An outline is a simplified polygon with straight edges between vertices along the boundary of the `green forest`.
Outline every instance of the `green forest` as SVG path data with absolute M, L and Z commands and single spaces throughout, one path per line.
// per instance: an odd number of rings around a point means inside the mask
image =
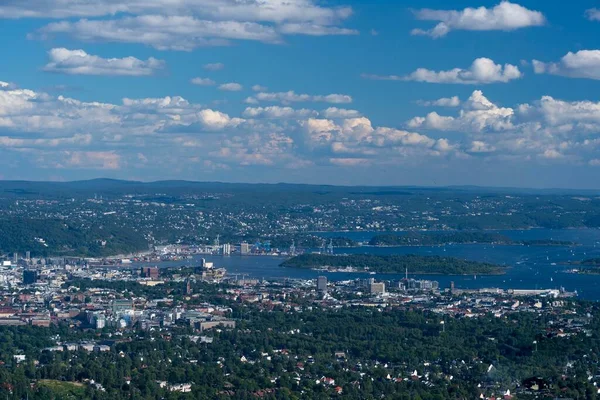
M 548 239 L 530 240 L 514 240 L 507 236 L 498 233 L 478 232 L 474 231 L 466 232 L 416 232 L 412 231 L 405 234 L 388 234 L 376 235 L 369 241 L 369 245 L 374 246 L 431 246 L 451 244 L 486 244 L 509 245 L 551 246 L 571 246 L 576 244 L 569 241 L 560 241 Z
M 188 328 L 182 327 L 167 336 L 159 332 L 140 332 L 105 341 L 112 349 L 103 353 L 79 351 L 50 352 L 42 349 L 56 344 L 50 338 L 55 335 L 68 341 L 103 339 L 94 333 L 76 332 L 61 324 L 50 328 L 18 327 L 0 327 L 0 398 L 59 399 L 211 399 L 328 399 L 335 396 L 331 389 L 307 377 L 330 377 L 343 391 L 343 399 L 388 399 L 409 400 L 477 399 L 481 388 L 520 385 L 530 377 L 546 381 L 545 398 L 597 399 L 597 389 L 588 378 L 589 371 L 597 367 L 600 351 L 600 320 L 596 317 L 590 320 L 590 333 L 575 338 L 548 336 L 545 330 L 553 317 L 526 313 L 515 314 L 502 318 L 446 318 L 443 331 L 440 323 L 442 316 L 421 311 L 350 309 L 293 312 L 276 309 L 268 314 L 242 304 L 233 308 L 232 316 L 238 318 L 239 325 L 236 329 L 211 332 L 214 343 L 203 344 L 190 341 Z M 160 380 L 171 384 L 193 382 L 192 392 L 187 394 L 171 392 L 159 385 Z M 598 315 L 598 306 L 575 302 L 574 309 L 581 315 Z M 26 361 L 17 364 L 12 357 L 17 353 L 26 355 Z M 91 379 L 104 389 L 96 389 L 89 384 Z M 421 378 L 410 379 L 414 369 Z M 344 357 L 335 356 L 336 352 L 344 352 Z M 581 354 L 593 354 L 582 359 Z
M 29 250 L 32 256 L 68 256 L 97 257 L 121 254 L 125 254 L 148 249 L 148 244 L 143 235 L 130 228 L 105 221 L 97 224 L 91 222 L 85 226 L 77 226 L 59 219 L 42 219 L 6 218 L 0 220 L 0 251 L 7 253 L 17 252 L 22 254 Z

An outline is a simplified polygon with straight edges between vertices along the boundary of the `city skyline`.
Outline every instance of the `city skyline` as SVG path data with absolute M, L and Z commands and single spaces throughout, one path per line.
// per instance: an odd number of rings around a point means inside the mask
M 0 179 L 73 181 L 102 177 L 144 181 L 171 180 L 359 185 L 475 186 L 600 189 L 596 177 L 600 167 L 600 99 L 594 95 L 600 87 L 600 48 L 594 40 L 600 30 L 600 12 L 592 1 L 582 1 L 571 7 L 525 0 L 413 1 L 382 5 L 353 0 L 322 2 L 312 0 L 218 1 L 133 1 L 123 5 L 112 0 L 86 1 L 9 0 L 0 5 L 0 16 L 7 33 L 0 40 L 9 58 L 0 68 Z

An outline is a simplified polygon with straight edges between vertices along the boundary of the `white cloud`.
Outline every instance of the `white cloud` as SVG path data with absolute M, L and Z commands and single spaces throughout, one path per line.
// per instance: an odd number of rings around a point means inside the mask
M 220 159 L 229 162 L 233 160 L 240 165 L 244 166 L 261 165 L 273 166 L 276 162 L 296 164 L 305 164 L 290 153 L 294 144 L 294 140 L 290 137 L 281 133 L 275 133 L 263 134 L 253 133 L 244 137 L 236 136 L 230 139 L 225 140 L 221 143 L 222 147 L 215 151 L 210 153 L 210 155 Z
M 199 121 L 206 129 L 211 130 L 221 130 L 225 128 L 239 125 L 243 120 L 236 118 L 230 118 L 227 114 L 209 109 L 205 109 L 198 113 Z
M 233 83 L 229 83 L 221 84 L 219 87 L 219 89 L 225 91 L 239 91 L 243 90 L 243 86 L 241 84 L 232 82 Z
M 224 45 L 228 44 L 230 40 L 249 40 L 270 43 L 277 43 L 282 42 L 280 36 L 273 27 L 250 22 L 200 20 L 190 16 L 142 15 L 144 16 L 126 17 L 114 20 L 89 20 L 85 19 L 74 22 L 64 21 L 49 24 L 38 30 L 38 36 L 44 38 L 57 34 L 66 34 L 79 40 L 94 42 L 101 41 L 107 42 L 136 43 L 145 44 L 161 50 L 175 50 L 190 51 L 201 46 Z
M 479 140 L 475 140 L 471 142 L 471 147 L 467 150 L 472 153 L 490 153 L 496 150 L 495 149 L 495 148 L 487 143 L 483 141 Z
M 279 32 L 289 35 L 297 35 L 299 34 L 313 36 L 340 35 L 358 35 L 359 33 L 357 30 L 344 28 L 307 23 L 287 23 L 279 27 Z
M 64 153 L 64 164 L 65 163 L 64 167 L 93 169 L 116 170 L 121 168 L 122 161 L 120 155 L 119 155 L 112 151 L 68 151 Z M 60 168 L 61 164 L 56 166 Z
M 306 109 L 301 109 L 297 110 L 290 107 L 271 106 L 269 107 L 249 107 L 244 110 L 243 115 L 246 118 L 272 118 L 276 119 L 299 118 L 304 118 L 318 114 L 317 112 L 312 110 Z
M 126 2 L 114 0 L 4 0 L 0 6 L 0 18 L 60 18 L 64 20 L 43 26 L 33 37 L 47 38 L 57 34 L 64 34 L 82 40 L 147 44 L 161 50 L 167 49 L 189 51 L 201 46 L 223 46 L 237 40 L 254 40 L 266 43 L 282 43 L 284 35 L 310 35 L 315 36 L 356 34 L 355 30 L 339 26 L 353 13 L 350 7 L 325 7 L 317 4 L 317 0 L 262 0 L 258 1 L 216 0 L 178 0 L 174 1 L 142 0 L 130 0 Z
M 404 81 L 412 81 L 432 83 L 459 84 L 479 84 L 506 83 L 512 80 L 518 79 L 523 76 L 518 67 L 510 64 L 501 65 L 488 58 L 477 58 L 468 69 L 455 68 L 447 71 L 436 71 L 420 68 L 408 75 L 404 76 L 399 76 L 393 75 L 389 76 L 385 76 L 364 74 L 363 77 L 368 79 L 379 80 Z
M 331 119 L 337 119 L 356 118 L 361 116 L 360 112 L 356 110 L 346 109 L 342 109 L 335 107 L 330 107 L 324 110 L 320 113 L 326 118 Z
M 546 95 L 531 104 L 519 104 L 513 108 L 496 105 L 483 95 L 482 91 L 474 91 L 470 98 L 463 104 L 457 115 L 447 116 L 431 113 L 424 117 L 415 117 L 406 123 L 409 128 L 417 131 L 422 129 L 457 132 L 463 135 L 464 139 L 458 149 L 468 154 L 501 159 L 542 160 L 546 163 L 555 162 L 589 163 L 595 159 L 600 159 L 600 139 L 597 138 L 600 133 L 600 102 L 586 101 L 564 101 Z
M 143 14 L 186 15 L 202 16 L 208 19 L 242 21 L 257 21 L 270 22 L 278 24 L 289 22 L 302 23 L 306 22 L 324 25 L 334 25 L 348 18 L 352 13 L 352 9 L 348 7 L 322 7 L 312 0 L 274 0 L 252 1 L 218 0 L 190 0 L 164 1 L 130 0 L 126 2 L 114 0 L 5 0 L 0 5 L 0 18 L 63 18 L 112 16 L 118 14 L 129 14 L 136 15 Z
M 53 48 L 48 53 L 50 60 L 48 64 L 44 67 L 45 71 L 76 75 L 113 75 L 136 76 L 145 76 L 152 75 L 165 67 L 165 62 L 151 57 L 145 61 L 133 57 L 117 58 L 104 58 L 86 53 L 84 50 L 71 50 L 64 48 Z
M 428 155 L 435 156 L 455 151 L 455 147 L 445 138 L 436 140 L 422 134 L 385 127 L 373 127 L 371 121 L 364 117 L 344 119 L 337 125 L 333 120 L 314 118 L 308 119 L 304 125 L 307 133 L 307 139 L 309 147 L 322 149 L 328 148 L 341 159 L 340 155 L 355 155 L 374 157 L 388 152 L 396 154 L 400 151 L 422 156 Z
M 586 16 L 589 20 L 594 21 L 600 21 L 600 9 L 594 8 L 586 10 Z
M 503 1 L 492 8 L 481 7 L 477 8 L 466 8 L 462 10 L 441 10 L 423 9 L 415 11 L 415 15 L 417 19 L 425 21 L 440 21 L 435 27 L 429 30 L 413 29 L 411 33 L 414 35 L 426 35 L 435 38 L 445 37 L 449 32 L 455 30 L 478 31 L 511 31 L 523 28 L 535 26 L 541 26 L 545 24 L 546 20 L 542 12 L 530 10 L 518 4 L 512 3 L 508 1 Z
M 548 124 L 555 126 L 559 126 L 567 124 L 578 124 L 580 130 L 586 127 L 586 130 L 600 131 L 600 102 L 584 101 L 579 101 L 569 102 L 555 99 L 550 96 L 543 96 L 536 105 L 533 111 L 541 115 Z
M 364 158 L 330 158 L 329 160 L 332 164 L 345 167 L 361 166 L 365 166 L 371 164 L 372 162 L 371 160 Z
M 408 127 L 414 129 L 421 128 L 444 131 L 476 132 L 487 131 L 502 131 L 513 128 L 512 119 L 514 115 L 514 110 L 510 108 L 506 108 L 498 107 L 487 99 L 480 90 L 475 90 L 464 104 L 462 109 L 458 117 L 446 116 L 442 116 L 435 112 L 430 113 L 425 117 L 416 117 L 407 122 Z
M 194 77 L 196 78 L 191 79 L 190 82 L 195 85 L 204 86 L 212 86 L 216 84 L 212 79 L 208 78 Z
M 204 166 L 212 171 L 218 164 L 218 170 L 243 166 L 266 165 L 278 168 L 290 168 L 333 165 L 331 159 L 368 161 L 332 161 L 338 165 L 356 162 L 369 166 L 395 166 L 406 163 L 415 164 L 431 163 L 433 158 L 450 161 L 456 158 L 483 158 L 497 160 L 522 160 L 543 165 L 556 162 L 589 165 L 600 159 L 600 101 L 566 101 L 547 96 L 531 103 L 506 107 L 495 103 L 476 90 L 455 110 L 446 110 L 449 115 L 434 113 L 414 118 L 402 129 L 378 125 L 358 111 L 332 107 L 317 110 L 274 105 L 248 107 L 239 115 L 232 115 L 191 102 L 179 96 L 152 98 L 124 99 L 118 103 L 84 102 L 76 99 L 17 88 L 12 85 L 0 89 L 0 145 L 9 158 L 27 152 L 28 162 L 63 169 L 87 168 L 92 169 L 152 168 L 163 169 L 176 164 L 180 168 L 189 168 L 193 174 Z M 295 94 L 273 97 L 277 101 L 289 100 L 308 101 L 314 96 Z M 446 137 L 438 132 L 429 134 L 429 130 L 452 132 Z
M 266 101 L 287 103 L 298 102 L 324 102 L 336 104 L 352 103 L 352 97 L 348 95 L 336 94 L 320 95 L 297 94 L 293 91 L 289 91 L 287 92 L 281 92 L 273 93 L 261 92 L 256 94 L 255 99 L 262 101 Z
M 542 153 L 542 157 L 550 159 L 559 159 L 564 157 L 565 156 L 555 149 L 547 149 Z
M 44 148 L 51 147 L 56 147 L 66 145 L 70 145 L 85 146 L 90 144 L 92 140 L 92 135 L 88 134 L 76 134 L 71 137 L 49 138 L 39 138 L 35 139 L 27 138 L 17 138 L 5 136 L 0 136 L 0 146 L 4 147 L 25 148 L 40 147 Z
M 454 97 L 446 98 L 442 98 L 435 100 L 429 101 L 421 100 L 417 101 L 417 104 L 422 106 L 426 106 L 449 107 L 457 107 L 461 104 L 460 100 L 458 96 L 452 96 Z
M 258 85 L 253 85 L 252 88 L 253 91 L 258 92 L 264 92 L 268 90 L 268 88 L 264 86 Z
M 582 50 L 575 53 L 569 52 L 558 62 L 546 63 L 536 60 L 532 62 L 535 73 L 540 74 L 544 73 L 569 77 L 574 78 L 584 78 L 600 80 L 600 50 Z
M 209 71 L 216 71 L 223 70 L 225 67 L 226 66 L 222 63 L 208 63 L 203 66 L 203 68 Z

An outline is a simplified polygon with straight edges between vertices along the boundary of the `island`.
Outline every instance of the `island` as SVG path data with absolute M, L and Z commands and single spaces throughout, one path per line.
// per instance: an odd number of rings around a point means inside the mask
M 572 269 L 566 272 L 581 274 L 600 275 L 600 258 L 591 258 L 593 259 L 588 259 L 581 261 L 572 261 L 567 264 L 572 265 L 578 266 L 578 268 Z
M 499 275 L 505 273 L 506 267 L 492 264 L 472 261 L 449 257 L 410 255 L 387 255 L 383 256 L 364 254 L 346 255 L 303 254 L 284 261 L 281 265 L 282 267 L 333 271 L 391 273 L 404 273 L 407 269 L 412 274 L 461 275 Z
M 507 236 L 498 233 L 482 232 L 408 232 L 404 234 L 383 234 L 374 236 L 368 243 L 371 246 L 381 247 L 406 246 L 432 246 L 452 244 L 484 244 L 507 245 L 546 246 L 573 246 L 577 243 L 566 241 L 558 241 L 550 239 L 524 240 L 514 240 Z

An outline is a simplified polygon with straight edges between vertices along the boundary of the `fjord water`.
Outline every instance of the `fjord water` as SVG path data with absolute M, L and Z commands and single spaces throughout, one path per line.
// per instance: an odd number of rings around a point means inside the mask
M 508 266 L 506 274 L 497 276 L 455 276 L 433 275 L 411 275 L 409 269 L 410 278 L 438 280 L 441 288 L 449 287 L 452 280 L 457 288 L 547 289 L 553 289 L 563 287 L 568 291 L 577 291 L 580 298 L 590 300 L 600 300 L 600 275 L 581 275 L 564 272 L 575 267 L 566 264 L 570 261 L 579 261 L 590 258 L 600 257 L 600 229 L 554 230 L 536 229 L 530 230 L 498 231 L 514 240 L 524 240 L 547 239 L 576 242 L 578 246 L 535 246 L 478 244 L 431 246 L 372 247 L 342 248 L 335 249 L 336 253 L 358 254 L 363 253 L 383 255 L 390 254 L 411 254 L 448 256 Z M 227 268 L 229 275 L 246 274 L 251 277 L 269 279 L 278 278 L 312 279 L 324 274 L 331 280 L 350 280 L 358 278 L 373 277 L 384 280 L 401 279 L 405 274 L 384 274 L 370 275 L 358 273 L 326 273 L 318 271 L 283 268 L 278 266 L 284 259 L 280 257 L 258 256 L 204 256 L 207 260 L 215 262 L 215 266 Z M 334 232 L 318 234 L 326 238 L 340 236 L 359 241 L 367 241 L 377 233 L 370 232 Z M 177 266 L 182 262 L 163 263 L 163 266 Z M 195 264 L 200 257 L 188 261 Z

